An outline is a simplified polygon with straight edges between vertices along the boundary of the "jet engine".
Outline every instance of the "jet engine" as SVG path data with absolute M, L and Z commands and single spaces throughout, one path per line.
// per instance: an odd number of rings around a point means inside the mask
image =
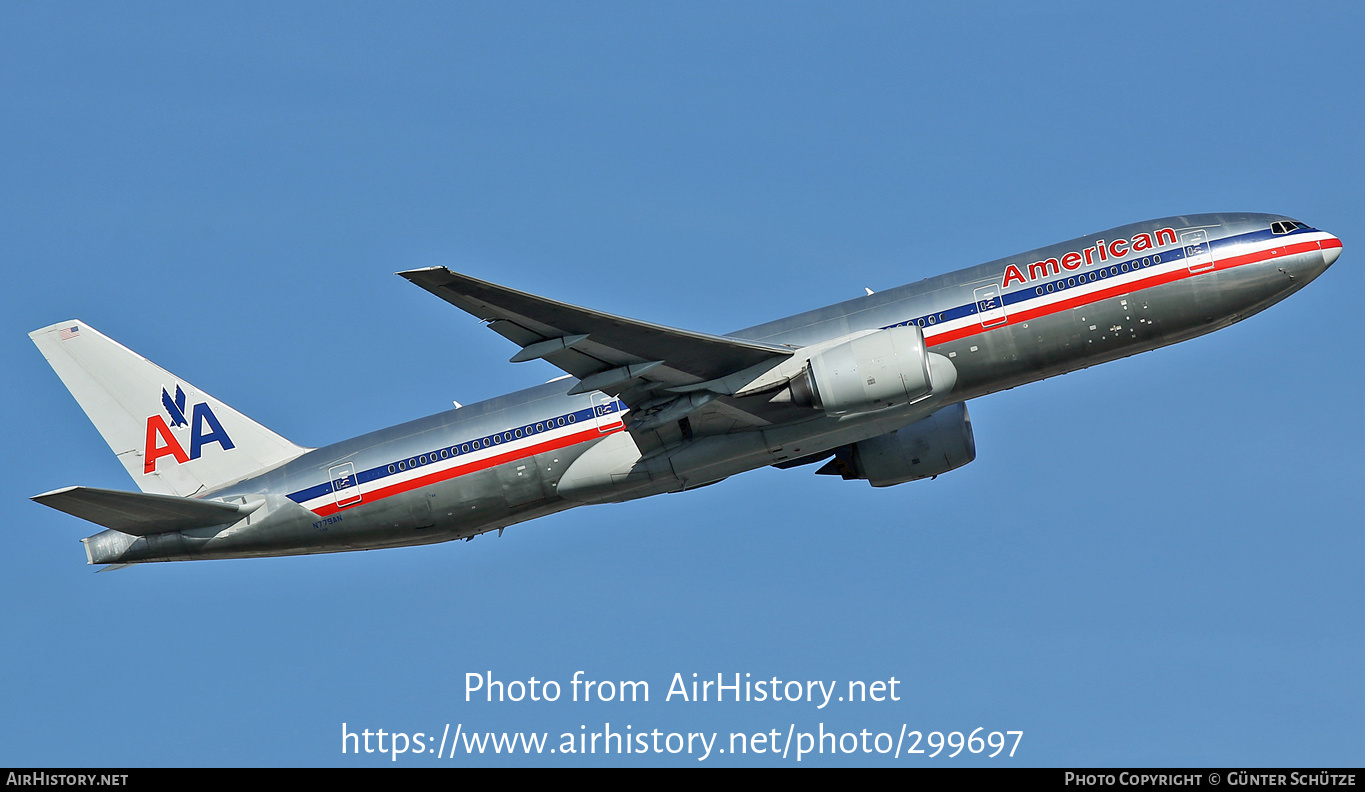
M 975 459 L 975 447 L 969 414 L 964 403 L 957 403 L 941 409 L 927 417 L 893 432 L 839 448 L 834 459 L 816 472 L 820 474 L 841 475 L 845 480 L 864 479 L 875 487 L 884 487 L 936 476 L 965 465 Z
M 790 382 L 791 400 L 796 403 L 817 408 L 831 414 L 857 413 L 919 402 L 932 396 L 946 394 L 955 383 L 956 373 L 948 359 L 928 352 L 921 329 L 914 325 L 907 325 L 877 331 L 838 345 L 811 357 L 802 372 Z

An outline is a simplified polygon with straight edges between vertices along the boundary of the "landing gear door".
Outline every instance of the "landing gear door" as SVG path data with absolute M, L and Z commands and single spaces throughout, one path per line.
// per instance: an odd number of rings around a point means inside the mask
M 1213 269 L 1215 265 L 1205 230 L 1201 229 L 1182 233 L 1180 237 L 1184 250 L 1184 254 L 1188 269 L 1192 273 L 1200 273 Z
M 999 286 L 994 284 L 981 287 L 974 290 L 977 311 L 983 328 L 991 328 L 1005 323 L 1007 319 Z

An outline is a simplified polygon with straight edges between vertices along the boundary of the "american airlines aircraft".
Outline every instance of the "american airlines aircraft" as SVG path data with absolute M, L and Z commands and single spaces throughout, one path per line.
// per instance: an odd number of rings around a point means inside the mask
M 301 448 L 75 319 L 31 332 L 31 338 L 135 480 L 140 493 L 71 486 L 32 499 L 108 529 L 82 540 L 90 564 L 277 556 L 407 546 L 465 539 L 579 505 L 614 502 L 701 487 L 764 465 L 785 468 L 824 463 L 816 472 L 888 486 L 936 476 L 973 461 L 975 449 L 966 400 L 1192 338 L 1243 320 L 1303 288 L 1338 259 L 1342 243 L 1334 236 L 1283 216 L 1239 213 L 1172 217 L 1117 228 L 723 335 L 677 329 L 561 303 L 437 268 L 400 272 L 404 278 L 483 321 L 518 347 L 510 362 L 544 359 L 568 374 L 546 384 L 319 448 Z

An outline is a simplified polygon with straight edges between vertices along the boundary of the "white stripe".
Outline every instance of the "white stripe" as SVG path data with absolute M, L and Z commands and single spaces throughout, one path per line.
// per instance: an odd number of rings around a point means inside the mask
M 556 440 L 597 426 L 596 418 L 558 426 L 541 432 L 484 447 L 431 463 L 397 471 L 398 460 L 388 463 L 395 467 L 396 473 L 386 475 L 379 479 L 359 484 L 363 503 L 364 493 L 379 489 L 409 483 L 416 479 L 476 464 L 487 459 Z M 335 493 L 328 493 L 299 504 L 311 510 L 322 507 L 335 505 Z M 425 454 L 415 454 L 401 460 L 405 465 L 407 459 L 420 457 Z M 627 411 L 612 414 L 622 420 Z M 459 446 L 471 445 L 473 441 L 462 441 Z M 424 452 L 429 459 L 432 452 Z M 482 445 L 483 436 L 478 439 Z

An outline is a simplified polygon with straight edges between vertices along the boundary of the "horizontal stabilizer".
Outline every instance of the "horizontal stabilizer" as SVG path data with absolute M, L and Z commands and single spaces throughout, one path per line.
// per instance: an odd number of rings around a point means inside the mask
M 110 564 L 96 571 L 97 574 L 105 572 L 116 571 L 133 567 L 135 564 L 128 563 L 126 564 Z
M 38 503 L 129 535 L 141 536 L 229 524 L 237 521 L 260 505 L 261 501 L 241 505 L 173 496 L 82 487 L 68 487 L 32 497 Z

